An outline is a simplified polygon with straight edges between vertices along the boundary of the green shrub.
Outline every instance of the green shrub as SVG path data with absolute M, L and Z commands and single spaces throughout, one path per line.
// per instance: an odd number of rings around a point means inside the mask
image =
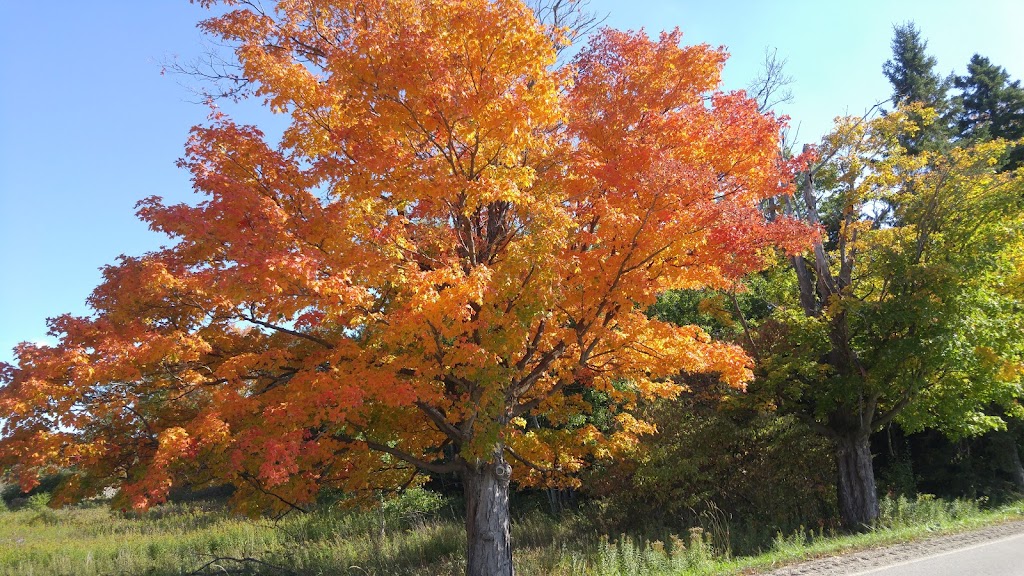
M 598 524 L 604 531 L 641 533 L 653 536 L 682 532 L 693 526 L 702 527 L 718 553 L 746 554 L 769 547 L 777 532 L 790 533 L 800 526 L 831 527 L 837 524 L 833 458 L 830 444 L 791 417 L 738 410 L 727 411 L 687 406 L 685 400 L 662 403 L 652 409 L 659 432 L 645 441 L 646 451 L 636 464 L 625 462 L 596 473 L 586 483 L 601 498 Z
M 47 525 L 53 525 L 59 523 L 59 517 L 58 512 L 50 508 L 51 496 L 49 493 L 37 493 L 30 496 L 27 501 L 26 507 L 35 513 L 32 522 L 41 522 Z

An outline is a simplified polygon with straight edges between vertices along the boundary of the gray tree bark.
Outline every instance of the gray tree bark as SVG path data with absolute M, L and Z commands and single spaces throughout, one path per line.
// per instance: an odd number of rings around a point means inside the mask
M 871 525 L 879 517 L 879 504 L 873 469 L 872 456 L 870 450 L 869 435 L 856 433 L 846 436 L 841 436 L 836 439 L 836 461 L 839 478 L 838 487 L 838 500 L 842 521 L 847 528 L 861 530 Z
M 493 461 L 468 464 L 462 474 L 466 506 L 467 556 L 467 576 L 513 576 L 509 505 L 509 483 L 511 468 L 505 461 L 499 448 Z

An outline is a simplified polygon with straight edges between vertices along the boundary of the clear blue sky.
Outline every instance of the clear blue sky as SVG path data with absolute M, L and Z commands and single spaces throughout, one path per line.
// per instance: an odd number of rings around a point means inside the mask
M 183 79 L 160 74 L 160 63 L 176 55 L 186 58 L 199 54 L 201 37 L 194 25 L 205 12 L 184 0 L 53 0 L 46 2 L 14 2 L 4 5 L 0 27 L 0 361 L 10 361 L 16 342 L 45 340 L 45 319 L 65 312 L 86 313 L 84 301 L 100 278 L 98 269 L 123 253 L 135 255 L 158 247 L 165 239 L 149 231 L 134 216 L 134 202 L 152 194 L 185 201 L 191 198 L 188 175 L 174 167 L 192 125 L 204 122 L 207 112 L 180 83 Z M 1024 77 L 1023 3 L 1013 0 L 966 3 L 950 1 L 888 1 L 828 2 L 818 1 L 592 0 L 592 8 L 609 16 L 605 24 L 619 28 L 644 28 L 653 33 L 679 25 L 687 42 L 727 46 L 732 56 L 725 73 L 726 88 L 743 88 L 756 73 L 767 45 L 788 59 L 787 73 L 795 78 L 793 103 L 783 108 L 800 127 L 801 141 L 816 140 L 839 114 L 858 113 L 890 94 L 880 66 L 889 56 L 892 24 L 916 21 L 943 73 L 960 72 L 975 51 L 1007 68 L 1014 78 Z M 255 117 L 252 106 L 224 108 L 242 121 Z

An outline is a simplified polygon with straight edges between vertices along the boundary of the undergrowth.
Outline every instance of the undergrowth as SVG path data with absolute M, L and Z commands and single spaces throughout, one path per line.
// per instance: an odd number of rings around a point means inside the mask
M 326 505 L 312 513 L 290 515 L 278 520 L 240 518 L 219 506 L 206 503 L 165 505 L 144 514 L 118 514 L 97 503 L 61 510 L 49 509 L 47 495 L 35 495 L 15 510 L 0 509 L 0 574 L 36 576 L 121 574 L 178 575 L 186 574 L 347 575 L 458 575 L 464 572 L 463 552 L 465 541 L 459 502 L 422 490 L 413 490 L 373 511 L 348 510 Z M 592 519 L 582 512 L 555 518 L 536 510 L 516 517 L 513 527 L 517 572 L 525 576 L 609 576 L 729 574 L 752 568 L 765 568 L 807 557 L 895 541 L 1024 516 L 1024 501 L 989 509 L 984 501 L 946 501 L 923 495 L 916 499 L 883 499 L 878 526 L 863 534 L 843 535 L 821 527 L 780 534 L 757 555 L 734 558 L 730 553 L 728 520 L 708 517 L 708 524 L 654 538 L 632 534 L 600 535 Z

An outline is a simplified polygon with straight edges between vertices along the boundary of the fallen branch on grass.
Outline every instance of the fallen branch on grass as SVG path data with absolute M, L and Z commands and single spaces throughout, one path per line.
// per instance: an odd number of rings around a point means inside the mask
M 225 556 L 218 556 L 188 574 L 188 576 L 200 576 L 204 574 L 211 574 L 207 570 L 212 568 L 217 569 L 217 574 L 244 573 L 245 569 L 240 567 L 232 570 L 230 570 L 218 564 L 226 562 L 233 562 L 241 565 L 250 564 L 255 564 L 279 571 L 281 574 L 297 576 L 297 573 L 285 567 L 279 566 L 254 558 L 246 557 L 240 558 Z

